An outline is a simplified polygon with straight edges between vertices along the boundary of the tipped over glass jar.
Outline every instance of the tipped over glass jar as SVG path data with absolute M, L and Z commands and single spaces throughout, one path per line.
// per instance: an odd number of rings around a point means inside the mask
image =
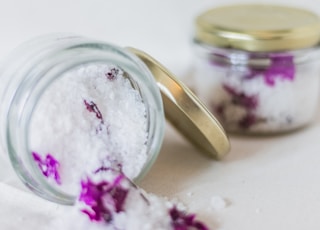
M 319 50 L 318 45 L 320 38 L 320 20 L 317 15 L 305 10 L 290 7 L 267 5 L 235 5 L 211 9 L 198 16 L 195 21 L 196 27 L 194 40 L 196 56 L 192 81 L 194 90 L 229 132 L 252 134 L 270 134 L 291 131 L 305 126 L 311 122 L 316 114 L 319 94 Z
M 1 108 L 0 112 L 1 126 L 1 148 L 8 153 L 14 169 L 22 181 L 34 192 L 44 198 L 61 204 L 73 204 L 85 186 L 87 179 L 99 175 L 104 179 L 106 171 L 116 171 L 132 181 L 136 181 L 146 173 L 157 157 L 163 141 L 165 116 L 175 125 L 178 130 L 204 151 L 218 158 L 222 157 L 229 149 L 228 139 L 221 125 L 194 95 L 166 69 L 159 63 L 143 52 L 133 48 L 123 48 L 97 40 L 75 35 L 57 34 L 50 34 L 33 39 L 16 48 L 1 64 L 0 73 L 1 79 L 0 92 Z

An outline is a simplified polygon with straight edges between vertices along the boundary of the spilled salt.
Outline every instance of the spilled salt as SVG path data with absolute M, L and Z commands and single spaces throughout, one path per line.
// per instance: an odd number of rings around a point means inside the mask
M 87 230 L 148 230 L 152 229 L 161 230 L 209 230 L 204 224 L 196 219 L 194 214 L 188 214 L 182 204 L 168 200 L 146 192 L 135 186 L 123 175 L 111 170 L 106 170 L 90 176 L 90 179 L 86 180 L 80 196 L 75 208 L 71 211 L 51 222 L 46 228 L 51 229 L 70 230 L 68 229 Z M 99 185 L 104 184 L 103 189 Z M 89 189 L 87 182 L 89 181 Z
M 188 192 L 187 195 L 189 197 L 191 197 L 195 194 L 192 192 Z
M 34 162 L 40 173 L 47 178 L 50 183 L 65 192 L 75 196 L 77 200 L 70 212 L 64 213 L 43 229 L 76 230 L 148 230 L 152 229 L 163 230 L 209 230 L 204 224 L 196 219 L 194 214 L 188 214 L 182 204 L 170 202 L 154 195 L 146 193 L 133 184 L 131 180 L 137 177 L 142 170 L 148 158 L 146 142 L 148 137 L 146 107 L 138 92 L 123 71 L 117 67 L 99 64 L 90 64 L 70 71 L 54 82 L 44 93 L 35 109 L 31 120 L 29 145 Z
M 215 211 L 220 211 L 226 208 L 227 206 L 227 201 L 223 198 L 219 196 L 212 196 L 210 200 L 211 206 L 211 208 Z

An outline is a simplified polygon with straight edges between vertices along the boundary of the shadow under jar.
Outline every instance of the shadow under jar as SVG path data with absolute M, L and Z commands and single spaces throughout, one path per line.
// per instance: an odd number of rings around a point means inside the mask
M 210 109 L 229 132 L 252 134 L 270 134 L 291 131 L 309 124 L 313 119 L 317 109 L 319 93 L 319 50 L 318 46 L 320 35 L 320 21 L 318 16 L 305 10 L 280 6 L 262 5 L 234 5 L 210 10 L 198 16 L 196 20 L 196 31 L 194 40 L 196 57 L 192 82 L 196 93 Z

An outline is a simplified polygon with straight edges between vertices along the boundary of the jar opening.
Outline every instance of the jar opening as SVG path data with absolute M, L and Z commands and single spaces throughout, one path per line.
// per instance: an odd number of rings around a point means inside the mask
M 91 173 L 98 173 L 100 168 L 110 168 L 120 170 L 131 179 L 138 179 L 148 170 L 156 158 L 163 139 L 164 119 L 161 99 L 156 85 L 151 74 L 141 61 L 121 49 L 103 44 L 87 44 L 69 46 L 46 53 L 46 58 L 36 57 L 26 71 L 23 81 L 14 96 L 13 100 L 20 108 L 18 115 L 16 107 L 10 107 L 9 114 L 14 114 L 20 121 L 19 126 L 9 121 L 8 141 L 10 146 L 14 146 L 10 153 L 16 160 L 17 164 L 16 170 L 25 183 L 37 193 L 47 199 L 64 204 L 72 204 L 79 194 L 81 178 Z M 19 131 L 21 135 L 15 135 Z

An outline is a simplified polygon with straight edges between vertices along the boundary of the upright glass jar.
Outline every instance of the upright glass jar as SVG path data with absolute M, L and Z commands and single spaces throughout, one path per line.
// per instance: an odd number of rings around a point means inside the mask
M 305 10 L 282 6 L 264 5 L 235 5 L 211 9 L 198 16 L 195 21 L 196 29 L 194 40 L 196 55 L 194 73 L 192 81 L 195 92 L 218 118 L 227 131 L 240 133 L 255 134 L 267 134 L 291 131 L 309 124 L 313 119 L 318 107 L 319 87 L 319 50 L 318 45 L 320 37 L 320 20 L 317 15 Z
M 61 188 L 61 179 L 57 168 L 64 163 L 64 174 L 72 184 L 81 182 L 68 175 L 73 173 L 71 167 L 76 164 L 80 154 L 68 150 L 65 154 L 73 154 L 68 159 L 75 158 L 75 162 L 68 165 L 64 162 L 42 149 L 44 155 L 40 155 L 31 148 L 33 142 L 48 145 L 42 141 L 43 135 L 33 135 L 33 130 L 49 130 L 53 140 L 57 135 L 59 140 L 63 140 L 63 145 L 70 145 L 68 138 L 66 142 L 64 137 L 73 136 L 78 127 L 71 125 L 73 118 L 81 122 L 75 123 L 87 130 L 82 118 L 84 114 L 91 117 L 94 127 L 85 137 L 89 139 L 98 136 L 102 138 L 102 149 L 109 144 L 108 140 L 116 132 L 120 138 L 128 138 L 128 142 L 124 140 L 121 147 L 117 142 L 108 157 L 96 155 L 92 157 L 85 138 L 72 138 L 73 144 L 86 143 L 75 150 L 89 149 L 89 156 L 81 160 L 83 168 L 95 161 L 105 163 L 92 171 L 94 174 L 112 167 L 117 167 L 127 175 L 124 166 L 112 157 L 120 153 L 123 145 L 128 145 L 137 151 L 145 152 L 147 156 L 137 174 L 129 179 L 136 180 L 142 177 L 152 165 L 158 154 L 163 140 L 164 130 L 164 109 L 169 120 L 188 138 L 206 152 L 220 158 L 229 151 L 229 143 L 226 135 L 222 127 L 191 92 L 159 63 L 143 52 L 132 48 L 122 48 L 99 41 L 73 35 L 55 34 L 40 37 L 25 43 L 14 51 L 1 65 L 0 71 L 1 81 L 0 90 L 1 110 L 1 143 L 3 150 L 9 154 L 13 166 L 20 179 L 34 192 L 44 198 L 61 204 L 73 204 L 79 194 L 71 189 Z M 115 101 L 113 111 L 115 118 L 118 122 L 115 129 L 104 119 L 110 115 L 111 110 L 107 110 L 106 114 L 101 113 L 101 109 L 119 94 L 111 94 L 107 97 L 103 97 L 99 105 L 92 100 L 94 93 L 88 98 L 81 98 L 89 90 L 85 86 L 90 84 L 91 79 L 98 76 L 102 78 L 90 87 L 95 91 L 121 91 L 121 87 L 127 87 L 132 96 L 134 101 L 138 101 L 139 109 L 143 103 L 143 113 L 138 113 L 134 110 L 130 110 L 132 99 L 124 96 L 121 101 Z M 138 139 L 139 144 L 129 145 L 129 140 L 137 137 L 137 119 L 132 119 L 127 123 L 123 123 L 120 118 L 127 114 L 138 114 L 137 118 L 142 117 L 146 120 L 143 127 L 146 132 L 142 139 Z M 77 106 L 81 108 L 69 117 L 70 108 L 62 103 L 77 96 Z M 128 108 L 119 118 L 118 107 Z M 88 142 L 94 151 L 101 146 L 92 142 Z M 140 163 L 138 155 L 133 155 L 129 160 Z M 64 134 L 57 134 L 60 128 L 65 129 Z M 69 86 L 61 94 L 64 84 Z M 65 118 L 66 113 L 69 119 L 64 122 L 60 122 Z M 127 124 L 132 125 L 133 129 L 127 129 Z M 105 82 L 113 86 L 105 88 Z M 80 78 L 81 83 L 73 85 Z M 85 71 L 86 78 L 81 78 Z M 125 156 L 130 150 L 124 153 L 122 160 Z M 122 81 L 117 81 L 120 77 L 120 72 Z M 82 176 L 82 172 L 75 172 Z M 57 102 L 51 106 L 52 101 Z M 122 130 L 119 135 L 118 129 Z M 137 168 L 134 163 L 132 167 Z M 50 140 L 51 136 L 45 139 Z

